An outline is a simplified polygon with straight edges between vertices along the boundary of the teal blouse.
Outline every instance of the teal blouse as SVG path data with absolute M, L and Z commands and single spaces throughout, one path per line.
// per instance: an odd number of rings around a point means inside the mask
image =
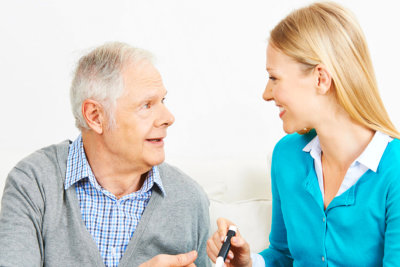
M 334 198 L 325 211 L 322 197 L 314 167 L 313 159 L 310 154 L 302 150 L 316 135 L 315 130 L 306 135 L 290 134 L 281 139 L 276 146 L 273 153 L 271 172 L 273 201 L 272 222 L 269 248 L 261 252 L 267 266 L 364 266 L 400 266 L 400 141 L 396 138 L 387 145 L 376 172 L 369 170 L 351 187 L 341 195 Z

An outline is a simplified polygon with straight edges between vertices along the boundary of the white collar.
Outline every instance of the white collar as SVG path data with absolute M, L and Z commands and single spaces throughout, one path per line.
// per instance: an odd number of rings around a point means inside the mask
M 372 139 L 360 156 L 352 163 L 352 165 L 357 162 L 361 164 L 375 172 L 376 172 L 380 161 L 383 154 L 386 148 L 387 144 L 393 140 L 393 138 L 384 133 L 380 132 L 381 131 L 376 131 Z M 313 158 L 321 158 L 321 148 L 319 138 L 318 136 L 315 136 L 303 149 L 304 152 L 310 152 Z

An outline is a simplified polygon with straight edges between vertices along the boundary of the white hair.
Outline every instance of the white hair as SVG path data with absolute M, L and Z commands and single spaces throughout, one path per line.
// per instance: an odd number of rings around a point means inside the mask
M 70 90 L 70 97 L 73 115 L 75 119 L 75 124 L 77 128 L 81 130 L 86 129 L 90 129 L 85 120 L 82 114 L 82 103 L 87 99 L 91 99 L 99 102 L 102 106 L 106 115 L 109 119 L 108 127 L 111 129 L 115 126 L 115 121 L 114 112 L 117 99 L 122 95 L 124 88 L 123 78 L 121 73 L 124 66 L 131 64 L 134 66 L 144 60 L 153 62 L 153 58 L 152 54 L 145 50 L 139 48 L 135 48 L 127 44 L 119 42 L 111 42 L 98 47 L 89 53 L 80 58 L 75 71 L 74 76 Z

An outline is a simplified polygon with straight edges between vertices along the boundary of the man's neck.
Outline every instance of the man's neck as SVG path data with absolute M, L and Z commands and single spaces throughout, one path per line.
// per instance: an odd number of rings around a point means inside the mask
M 113 156 L 106 148 L 102 142 L 98 137 L 89 132 L 82 132 L 83 145 L 88 162 L 93 173 L 97 181 L 100 185 L 119 199 L 120 198 L 126 195 L 139 190 L 143 184 L 151 167 L 137 166 L 123 162 L 116 156 Z

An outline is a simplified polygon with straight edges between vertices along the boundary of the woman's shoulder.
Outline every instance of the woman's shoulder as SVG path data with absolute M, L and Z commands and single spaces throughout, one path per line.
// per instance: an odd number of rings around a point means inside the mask
M 311 131 L 306 134 L 301 135 L 297 133 L 289 134 L 280 139 L 276 145 L 274 150 L 282 150 L 280 149 L 287 150 L 292 150 L 290 151 L 297 150 L 303 150 L 303 148 L 316 136 L 316 132 L 313 128 Z
M 303 149 L 305 148 L 308 143 L 316 137 L 316 133 L 315 130 L 311 130 L 309 133 L 301 135 L 297 133 L 285 135 L 275 146 L 273 153 L 273 161 L 283 159 L 287 162 L 292 161 L 304 160 L 305 155 L 309 153 L 304 153 Z
M 381 160 L 379 164 L 379 168 L 382 170 L 390 170 L 399 174 L 400 176 L 400 140 L 398 139 L 394 139 L 390 142 L 389 142 L 382 156 Z

